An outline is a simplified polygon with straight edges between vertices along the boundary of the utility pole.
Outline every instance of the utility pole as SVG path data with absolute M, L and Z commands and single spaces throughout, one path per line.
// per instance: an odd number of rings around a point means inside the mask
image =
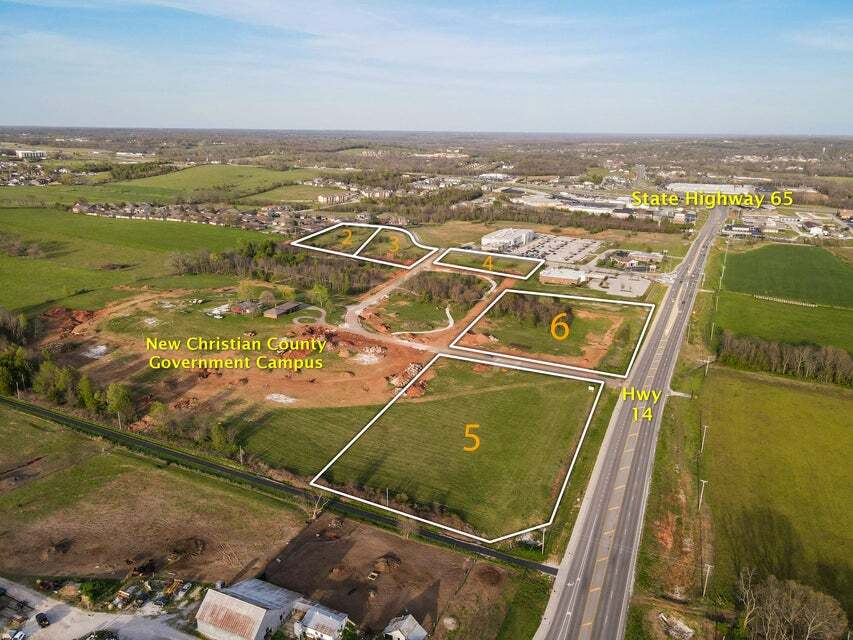
M 386 507 L 390 507 L 389 494 L 389 489 L 390 488 L 386 487 Z
M 708 581 L 713 565 L 705 563 L 705 576 L 703 588 L 702 597 L 704 598 L 706 594 L 708 583 Z
M 700 449 L 700 453 L 703 453 L 705 444 L 705 441 L 707 433 L 708 427 L 707 425 L 703 425 L 703 432 Z
M 705 486 L 708 482 L 709 481 L 704 479 L 699 481 L 703 484 L 702 485 L 700 490 L 700 494 L 697 511 L 698 513 L 701 509 L 701 508 Z
M 715 321 L 712 321 L 712 325 L 711 329 L 710 340 L 712 343 L 714 335 L 715 331 Z M 716 300 L 715 302 L 715 312 L 716 310 Z
M 117 412 L 117 416 L 118 420 L 119 428 L 120 431 L 123 430 L 121 418 L 121 413 L 119 412 Z

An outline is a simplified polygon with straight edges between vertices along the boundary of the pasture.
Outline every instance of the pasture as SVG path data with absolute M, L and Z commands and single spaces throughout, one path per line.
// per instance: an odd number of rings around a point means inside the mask
M 425 381 L 424 396 L 399 398 L 324 475 L 321 481 L 384 500 L 386 489 L 395 506 L 428 518 L 471 530 L 484 536 L 497 537 L 548 521 L 598 389 L 582 381 L 441 358 L 421 379 Z M 469 452 L 476 439 L 466 435 L 466 428 L 477 437 L 478 446 Z M 465 425 L 479 424 L 473 431 Z
M 843 307 L 853 307 L 853 267 L 826 250 L 818 247 L 793 245 L 771 244 L 743 252 L 731 253 L 727 256 L 723 287 L 731 291 L 770 296 L 811 303 Z
M 839 599 L 849 615 L 853 612 L 853 512 L 849 487 L 853 486 L 853 468 L 849 463 L 853 440 L 849 417 L 853 411 L 853 390 L 818 385 L 714 367 L 701 390 L 702 421 L 710 426 L 703 474 L 709 481 L 705 495 L 713 518 L 715 546 L 715 585 L 730 597 L 739 567 L 754 567 L 761 573 L 804 582 Z
M 258 167 L 231 165 L 201 165 L 165 174 L 133 180 L 89 185 L 63 185 L 0 187 L 0 207 L 42 207 L 58 205 L 68 206 L 82 200 L 94 203 L 146 202 L 154 204 L 172 203 L 182 200 L 201 202 L 220 202 L 238 199 L 270 190 L 300 180 L 315 177 L 319 172 L 305 169 L 280 171 Z
M 0 255 L 0 305 L 16 311 L 28 310 L 48 303 L 77 308 L 97 308 L 110 299 L 131 295 L 133 291 L 113 289 L 125 285 L 139 286 L 146 285 L 156 288 L 195 288 L 233 284 L 237 279 L 220 276 L 173 276 L 161 281 L 172 273 L 168 260 L 169 253 L 204 249 L 216 251 L 237 246 L 244 241 L 264 237 L 254 232 L 218 227 L 169 222 L 118 220 L 73 214 L 53 209 L 0 209 L 0 226 L 5 234 L 38 244 L 42 249 L 42 257 L 31 257 Z
M 298 184 L 291 184 L 282 186 L 245 197 L 240 200 L 241 204 L 260 205 L 266 205 L 286 203 L 316 203 L 318 196 L 323 195 L 329 195 L 343 192 L 342 189 Z

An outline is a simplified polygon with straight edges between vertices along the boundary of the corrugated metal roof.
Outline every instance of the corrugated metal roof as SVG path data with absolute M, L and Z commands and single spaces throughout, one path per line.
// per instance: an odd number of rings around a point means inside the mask
M 265 615 L 265 609 L 243 601 L 235 597 L 212 589 L 207 592 L 196 617 L 197 622 L 207 624 L 246 640 L 254 640 Z

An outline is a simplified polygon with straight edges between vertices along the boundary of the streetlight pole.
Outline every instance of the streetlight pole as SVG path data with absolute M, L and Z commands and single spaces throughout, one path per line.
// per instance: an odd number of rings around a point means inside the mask
M 708 583 L 708 581 L 713 565 L 705 563 L 705 576 L 703 588 L 702 597 L 704 598 L 706 594 Z
M 703 453 L 704 449 L 705 443 L 708 427 L 707 425 L 703 425 L 703 432 L 700 449 L 700 453 Z

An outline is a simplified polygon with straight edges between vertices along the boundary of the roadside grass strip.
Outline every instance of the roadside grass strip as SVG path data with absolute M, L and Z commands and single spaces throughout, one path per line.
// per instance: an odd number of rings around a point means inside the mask
M 412 269 L 437 252 L 439 248 L 421 244 L 411 232 L 403 228 L 376 224 L 350 222 L 341 222 L 290 242 L 292 246 L 399 268 Z M 397 262 L 371 256 L 364 253 L 376 238 L 381 244 L 392 241 L 386 239 L 382 232 L 391 233 L 398 237 L 400 233 L 408 239 L 400 248 L 402 253 L 411 254 L 420 248 L 424 253 L 409 263 L 402 261 Z M 373 253 L 376 245 L 368 252 Z
M 498 356 L 536 365 L 556 366 L 561 368 L 623 379 L 627 378 L 636 358 L 652 318 L 656 304 L 552 293 L 505 289 L 449 344 L 451 348 L 489 356 Z M 519 319 L 507 316 L 498 320 L 489 317 L 489 313 L 508 295 L 523 295 L 571 301 L 578 301 L 579 305 L 594 308 L 598 305 L 610 305 L 632 309 L 648 309 L 641 327 L 628 359 L 628 351 L 619 348 L 622 342 L 628 342 L 631 338 L 631 324 L 627 323 L 620 329 L 626 332 L 624 336 L 617 330 L 609 338 L 605 330 L 604 351 L 599 358 L 599 362 L 604 363 L 616 359 L 620 363 L 627 359 L 625 369 L 616 371 L 565 363 L 557 358 L 579 357 L 584 354 L 584 349 L 592 346 L 592 340 L 582 341 L 590 334 L 602 328 L 595 325 L 603 323 L 607 319 L 578 318 L 579 314 L 575 314 L 572 331 L 566 324 L 564 338 L 553 334 L 555 318 L 551 322 L 551 328 L 538 328 L 525 324 Z M 469 340 L 486 336 L 486 344 L 501 343 L 493 348 L 481 348 L 486 345 L 468 346 L 460 344 L 467 336 Z M 476 334 L 476 328 L 482 321 L 491 325 L 489 334 Z M 508 338 L 505 345 L 499 338 L 492 334 L 502 334 Z M 581 338 L 570 341 L 566 338 Z M 521 356 L 519 352 L 531 354 Z M 640 324 L 637 317 L 634 324 Z M 549 354 L 553 358 L 545 359 Z
M 432 358 L 310 481 L 312 487 L 488 545 L 550 527 L 554 522 L 603 389 L 603 381 L 512 365 L 499 365 L 459 355 L 439 354 Z
M 454 248 L 448 248 L 434 261 L 435 265 L 479 273 L 513 278 L 523 280 L 527 280 L 545 263 L 545 259 L 518 256 L 470 249 Z

